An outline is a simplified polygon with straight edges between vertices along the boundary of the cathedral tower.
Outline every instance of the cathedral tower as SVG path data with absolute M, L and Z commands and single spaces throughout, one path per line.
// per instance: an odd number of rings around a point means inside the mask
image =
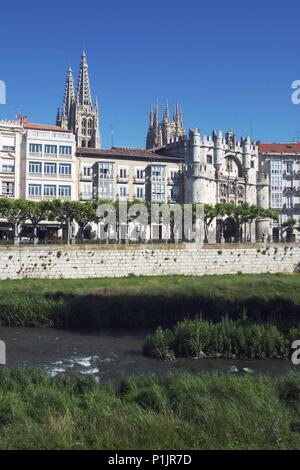
M 74 90 L 74 84 L 72 70 L 68 70 L 65 88 L 63 106 L 61 112 L 58 112 L 57 121 L 57 125 L 72 131 L 76 137 L 77 147 L 101 148 L 101 143 L 99 129 L 99 111 L 97 99 L 93 105 L 90 85 L 87 58 L 84 50 L 81 59 L 80 67 L 76 92 L 76 96 Z
M 168 144 L 177 140 L 184 135 L 183 122 L 181 107 L 177 104 L 174 112 L 172 122 L 170 118 L 168 103 L 165 107 L 163 113 L 163 118 L 161 122 L 159 122 L 159 115 L 158 104 L 157 102 L 153 110 L 152 104 L 150 110 L 149 125 L 147 134 L 146 145 L 147 149 L 157 148 Z

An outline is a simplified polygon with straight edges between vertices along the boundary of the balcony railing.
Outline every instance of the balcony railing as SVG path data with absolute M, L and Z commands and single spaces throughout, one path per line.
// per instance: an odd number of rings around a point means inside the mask
M 87 175 L 82 172 L 80 174 L 80 179 L 84 181 L 92 181 L 92 174 L 88 175 Z
M 167 184 L 170 185 L 179 185 L 179 177 L 171 178 L 169 177 L 167 180 Z
M 145 177 L 140 177 L 134 176 L 133 181 L 136 184 L 144 184 L 145 182 Z
M 92 194 L 90 194 L 80 193 L 80 200 L 87 201 L 92 200 Z
M 128 183 L 129 179 L 128 176 L 122 176 L 118 175 L 117 178 L 117 182 L 120 183 Z

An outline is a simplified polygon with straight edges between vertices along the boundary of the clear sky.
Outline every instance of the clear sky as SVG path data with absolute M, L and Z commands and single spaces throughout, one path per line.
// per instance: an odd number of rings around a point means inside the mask
M 213 129 L 235 129 L 238 135 L 250 134 L 252 120 L 253 138 L 265 141 L 294 141 L 300 138 L 300 105 L 296 106 L 291 103 L 291 83 L 300 78 L 300 0 L 216 0 L 212 1 L 200 0 L 90 0 L 85 2 L 56 0 L 50 2 L 14 0 L 0 3 L 0 80 L 5 80 L 7 88 L 7 105 L 0 105 L 0 118 L 13 118 L 17 112 L 29 116 L 32 122 L 54 123 L 57 108 L 62 102 L 67 67 L 71 66 L 77 80 L 80 58 L 83 47 L 87 53 L 93 97 L 98 96 L 100 107 L 100 127 L 103 147 L 111 147 L 111 129 L 114 129 L 114 146 L 144 146 L 148 122 L 149 104 L 158 98 L 161 108 L 167 99 L 171 108 L 179 101 L 182 105 L 185 130 L 198 125 L 202 134 L 210 134 Z

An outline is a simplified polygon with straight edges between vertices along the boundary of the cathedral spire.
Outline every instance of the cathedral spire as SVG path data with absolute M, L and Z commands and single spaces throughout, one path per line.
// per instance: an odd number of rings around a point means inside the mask
M 159 121 L 159 113 L 158 100 L 156 100 L 156 103 L 154 107 L 153 124 L 154 127 L 158 127 Z
M 69 67 L 67 74 L 64 94 L 64 98 L 62 112 L 63 117 L 67 118 L 70 114 L 72 105 L 73 105 L 75 99 L 74 86 L 74 82 L 73 78 L 72 69 Z
M 153 108 L 152 103 L 150 107 L 149 118 L 149 126 L 150 128 L 153 127 L 153 118 L 154 120 L 153 112 Z
M 90 86 L 88 70 L 88 66 L 86 54 L 84 50 L 83 51 L 81 61 L 76 93 L 77 103 L 80 105 L 88 106 L 92 107 L 92 100 Z
M 165 123 L 169 123 L 170 121 L 169 110 L 168 101 L 164 109 L 163 122 Z

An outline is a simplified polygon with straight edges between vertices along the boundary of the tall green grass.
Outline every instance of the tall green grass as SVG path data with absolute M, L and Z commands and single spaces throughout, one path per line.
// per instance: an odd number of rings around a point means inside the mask
M 0 374 L 0 449 L 172 449 L 176 450 L 189 449 L 300 449 L 300 436 L 298 429 L 300 418 L 300 374 L 291 374 L 276 380 L 265 377 L 257 378 L 247 376 L 219 375 L 204 374 L 197 376 L 183 374 L 173 375 L 162 378 L 151 376 L 139 378 L 130 378 L 123 382 L 118 390 L 99 385 L 92 376 L 67 374 L 60 374 L 53 378 L 48 377 L 45 372 L 37 369 L 1 369 Z
M 180 322 L 171 330 L 158 328 L 154 334 L 146 337 L 143 349 L 145 355 L 172 360 L 174 357 L 193 357 L 197 358 L 206 357 L 219 357 L 230 358 L 234 357 L 243 358 L 286 358 L 290 353 L 291 344 L 295 340 L 300 338 L 300 326 L 291 328 L 288 332 L 280 331 L 277 326 L 269 324 L 262 324 L 250 323 L 244 320 L 233 321 L 227 317 L 220 322 L 215 323 L 210 321 L 201 319 L 187 320 Z
M 262 274 L 260 275 L 236 275 L 195 277 L 189 276 L 142 277 L 104 279 L 54 280 L 27 279 L 16 281 L 0 281 L 0 325 L 28 326 L 86 327 L 95 329 L 105 327 L 171 327 L 179 321 L 189 318 L 193 319 L 200 315 L 204 318 L 219 321 L 225 316 L 235 319 L 245 317 L 259 323 L 267 322 L 285 326 L 293 326 L 299 323 L 300 313 L 300 274 L 281 275 Z

